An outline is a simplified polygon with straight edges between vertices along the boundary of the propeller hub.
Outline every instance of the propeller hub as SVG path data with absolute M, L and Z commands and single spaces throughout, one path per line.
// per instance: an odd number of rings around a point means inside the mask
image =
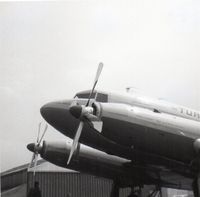
M 96 74 L 95 79 L 92 90 L 91 91 L 86 104 L 85 106 L 75 105 L 70 107 L 69 112 L 70 110 L 71 115 L 78 119 L 80 119 L 80 122 L 76 133 L 74 138 L 73 143 L 71 148 L 69 157 L 67 162 L 67 166 L 69 164 L 74 152 L 76 149 L 79 142 L 79 139 L 81 135 L 83 127 L 84 127 L 84 122 L 87 120 L 91 121 L 95 116 L 95 120 L 97 118 L 94 114 L 93 116 L 93 108 L 89 106 L 91 97 L 94 91 L 99 78 L 101 72 L 103 67 L 103 65 L 101 62 L 98 67 L 97 73 Z
M 27 145 L 27 149 L 32 152 L 35 153 L 41 153 L 42 147 L 43 146 L 40 146 L 34 143 L 31 143 Z
M 69 110 L 72 115 L 73 116 L 78 119 L 81 117 L 82 111 L 82 107 L 80 105 L 76 105 L 71 107 L 70 108 Z
M 27 145 L 27 149 L 30 151 L 34 153 L 35 151 L 35 143 L 31 143 Z

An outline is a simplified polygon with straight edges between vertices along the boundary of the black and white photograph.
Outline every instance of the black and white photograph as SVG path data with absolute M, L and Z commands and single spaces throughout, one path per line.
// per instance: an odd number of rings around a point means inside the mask
M 200 197 L 200 0 L 74 0 L 56 1 L 9 1 L 0 1 L 0 130 L 1 134 L 0 141 L 1 193 L 1 197 Z

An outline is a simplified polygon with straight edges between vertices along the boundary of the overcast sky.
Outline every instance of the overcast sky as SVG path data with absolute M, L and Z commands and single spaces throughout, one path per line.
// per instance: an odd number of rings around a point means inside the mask
M 147 95 L 160 98 L 196 109 L 200 111 L 200 9 L 200 1 L 194 0 L 142 0 L 114 1 L 77 1 L 55 2 L 0 2 L 0 98 L 1 166 L 2 171 L 30 161 L 31 153 L 27 151 L 26 144 L 36 140 L 38 123 L 42 118 L 39 111 L 41 106 L 47 102 L 60 99 L 70 98 L 78 91 L 91 88 L 98 64 L 101 60 L 105 65 L 98 85 L 98 89 L 123 92 L 127 86 L 134 86 Z M 66 138 L 50 126 L 45 139 L 64 139 Z

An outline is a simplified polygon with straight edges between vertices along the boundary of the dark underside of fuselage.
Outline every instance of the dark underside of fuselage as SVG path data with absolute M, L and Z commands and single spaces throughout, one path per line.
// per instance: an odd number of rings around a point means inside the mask
M 105 117 L 102 118 L 103 124 L 103 129 L 101 134 L 105 137 L 125 147 L 130 148 L 147 153 L 162 156 L 178 161 L 189 164 L 195 157 L 195 153 L 193 144 L 194 140 L 185 136 L 178 135 L 167 132 L 146 127 L 136 124 Z

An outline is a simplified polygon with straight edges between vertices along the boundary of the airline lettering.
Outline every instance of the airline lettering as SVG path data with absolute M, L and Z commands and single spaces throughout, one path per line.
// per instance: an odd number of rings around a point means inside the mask
M 200 113 L 192 111 L 193 110 L 189 110 L 187 109 L 181 108 L 181 112 L 182 114 L 186 114 L 187 115 L 195 118 L 200 119 Z

